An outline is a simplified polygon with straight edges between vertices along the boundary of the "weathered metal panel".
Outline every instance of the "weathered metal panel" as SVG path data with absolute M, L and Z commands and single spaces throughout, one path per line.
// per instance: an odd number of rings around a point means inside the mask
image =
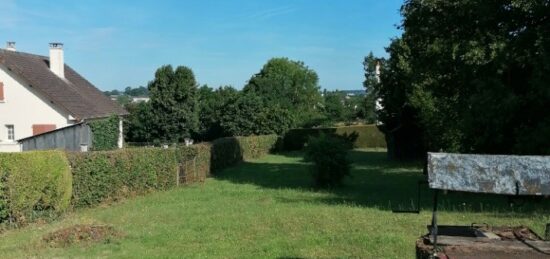
M 73 151 L 81 151 L 81 144 L 91 146 L 90 139 L 91 131 L 89 126 L 84 124 L 77 124 L 50 132 L 23 139 L 19 141 L 22 145 L 23 151 L 53 149 L 61 149 Z
M 437 189 L 469 192 L 502 194 L 513 195 L 550 195 L 550 156 L 526 156 L 504 155 L 484 155 L 462 154 L 438 153 L 428 153 L 428 177 L 430 188 Z

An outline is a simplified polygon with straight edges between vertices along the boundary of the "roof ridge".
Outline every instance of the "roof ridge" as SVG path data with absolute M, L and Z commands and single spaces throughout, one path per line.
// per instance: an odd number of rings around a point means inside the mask
M 42 58 L 49 60 L 49 56 L 45 56 L 31 53 L 18 51 L 13 51 L 4 49 L 0 49 L 0 52 L 4 52 L 10 54 L 15 54 L 23 56 L 39 57 Z

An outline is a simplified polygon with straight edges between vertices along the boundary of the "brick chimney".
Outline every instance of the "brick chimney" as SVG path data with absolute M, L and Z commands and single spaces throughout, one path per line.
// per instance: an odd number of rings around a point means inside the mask
M 16 51 L 15 42 L 12 41 L 8 41 L 6 44 L 6 50 L 11 51 Z
M 50 43 L 50 70 L 59 77 L 61 78 L 65 78 L 64 75 L 64 59 L 63 44 L 61 43 Z

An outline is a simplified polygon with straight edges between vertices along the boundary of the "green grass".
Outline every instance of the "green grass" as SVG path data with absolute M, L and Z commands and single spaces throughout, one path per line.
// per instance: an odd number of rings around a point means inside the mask
M 21 229 L 8 231 L 0 235 L 0 255 L 5 258 L 26 257 L 97 257 L 140 258 L 144 257 L 185 258 L 344 258 L 352 257 L 367 258 L 414 258 L 414 241 L 421 235 L 426 233 L 426 226 L 431 220 L 431 200 L 427 188 L 423 189 L 422 210 L 421 214 L 396 214 L 391 212 L 391 208 L 412 209 L 416 198 L 416 182 L 422 178 L 420 167 L 416 164 L 388 162 L 384 153 L 357 149 L 351 153 L 353 164 L 352 178 L 347 179 L 345 187 L 329 190 L 312 189 L 307 165 L 302 160 L 300 152 L 268 156 L 224 171 L 215 178 L 209 179 L 203 184 L 154 193 L 109 206 L 78 210 L 51 224 L 34 224 Z M 441 197 L 442 210 L 439 219 L 442 224 L 488 223 L 494 225 L 527 225 L 542 235 L 546 223 L 550 221 L 548 200 L 521 202 L 520 206 L 509 207 L 506 197 L 452 193 Z M 60 228 L 83 223 L 110 224 L 126 235 L 107 244 L 76 245 L 66 248 L 49 248 L 40 240 L 44 235 Z

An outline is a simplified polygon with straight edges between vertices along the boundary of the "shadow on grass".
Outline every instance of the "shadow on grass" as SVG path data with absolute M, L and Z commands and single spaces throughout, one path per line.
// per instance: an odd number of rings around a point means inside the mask
M 385 152 L 358 150 L 350 151 L 350 157 L 353 162 L 351 174 L 342 187 L 327 189 L 315 189 L 310 174 L 310 165 L 301 159 L 303 152 L 294 152 L 278 154 L 287 158 L 284 162 L 244 162 L 238 166 L 227 169 L 217 174 L 215 178 L 241 184 L 253 184 L 264 188 L 279 189 L 295 189 L 307 192 L 322 192 L 331 194 L 319 198 L 301 197 L 292 198 L 288 197 L 278 199 L 284 202 L 318 202 L 328 204 L 350 204 L 387 210 L 397 209 L 402 210 L 416 210 L 417 206 L 418 181 L 425 180 L 419 163 L 411 162 L 398 162 L 388 160 Z M 453 192 L 441 196 L 439 206 L 441 210 L 450 211 L 473 212 L 503 212 L 530 213 L 534 211 L 550 211 L 550 200 L 526 198 L 521 200 L 514 199 L 514 204 L 510 205 L 508 196 L 498 195 L 463 193 Z M 432 191 L 428 189 L 427 185 L 421 185 L 421 196 L 420 209 L 427 210 L 432 210 Z

